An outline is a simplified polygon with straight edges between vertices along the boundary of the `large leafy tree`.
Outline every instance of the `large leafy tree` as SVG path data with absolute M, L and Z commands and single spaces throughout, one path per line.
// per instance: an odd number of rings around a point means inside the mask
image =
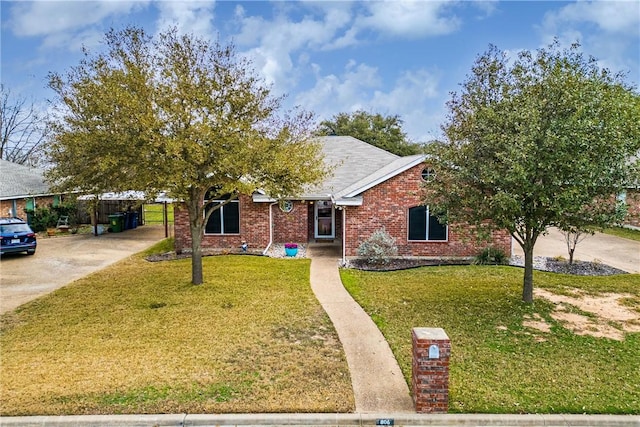
M 297 193 L 306 185 L 320 179 L 325 173 L 319 145 L 311 141 L 311 114 L 303 112 L 288 114 L 280 111 L 281 99 L 272 96 L 268 87 L 256 76 L 250 63 L 237 54 L 233 46 L 215 43 L 190 35 L 181 35 L 173 28 L 153 38 L 137 28 L 132 27 L 119 31 L 111 31 L 105 35 L 105 53 L 93 55 L 87 52 L 81 63 L 63 75 L 50 74 L 49 85 L 60 97 L 62 119 L 54 124 L 54 136 L 49 152 L 53 165 L 49 178 L 61 188 L 95 194 L 107 191 L 143 190 L 152 195 L 161 190 L 184 203 L 188 211 L 192 244 L 192 283 L 203 283 L 201 243 L 205 225 L 213 211 L 222 205 L 205 204 L 204 198 L 231 200 L 241 194 L 249 194 L 260 188 L 276 198 Z
M 378 113 L 374 114 L 359 110 L 352 113 L 340 113 L 335 115 L 332 119 L 322 121 L 319 126 L 318 133 L 322 135 L 328 135 L 351 136 L 358 139 L 395 154 L 401 156 L 416 154 L 420 151 L 420 146 L 410 141 L 402 128 L 402 121 L 397 115 L 389 116 L 384 116 Z
M 619 219 L 621 212 L 614 196 L 638 175 L 631 160 L 640 147 L 640 99 L 634 88 L 624 82 L 624 76 L 601 69 L 593 58 L 584 58 L 577 45 L 562 50 L 556 42 L 536 52 L 523 51 L 514 59 L 494 47 L 478 57 L 460 92 L 454 93 L 448 104 L 449 114 L 443 129 L 449 141 L 431 146 L 432 161 L 436 170 L 436 178 L 426 186 L 425 202 L 436 206 L 440 212 L 451 220 L 462 220 L 486 229 L 493 227 L 508 230 L 526 254 L 522 301 L 533 302 L 533 250 L 539 236 L 552 226 L 564 229 L 604 226 Z

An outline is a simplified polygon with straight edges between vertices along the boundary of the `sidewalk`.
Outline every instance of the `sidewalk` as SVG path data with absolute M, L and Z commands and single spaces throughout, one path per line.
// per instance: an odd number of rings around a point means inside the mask
M 343 286 L 338 273 L 339 256 L 331 246 L 326 247 L 313 245 L 309 247 L 308 255 L 311 259 L 311 288 L 333 323 L 344 349 L 351 376 L 357 412 L 363 413 L 382 412 L 397 413 L 414 412 L 414 405 L 409 393 L 409 389 L 395 358 L 387 342 L 373 321 L 353 299 Z
M 177 427 L 198 426 L 202 427 L 225 426 L 366 426 L 382 425 L 409 426 L 430 426 L 434 427 L 455 426 L 552 427 L 640 427 L 640 416 L 610 415 L 553 415 L 543 414 L 523 415 L 459 414 L 429 415 L 384 413 L 372 414 L 356 414 L 184 414 L 60 416 L 12 417 L 0 418 L 0 426 L 17 427 L 45 426 L 50 427 L 128 427 L 135 426 L 164 427 L 173 426 Z

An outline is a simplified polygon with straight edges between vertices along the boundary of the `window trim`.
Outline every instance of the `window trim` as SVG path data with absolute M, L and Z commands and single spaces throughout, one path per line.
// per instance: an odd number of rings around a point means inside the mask
M 444 224 L 445 232 L 445 239 L 439 239 L 435 240 L 433 239 L 429 239 L 429 218 L 435 218 L 435 216 L 430 215 L 430 209 L 428 205 L 419 205 L 407 208 L 407 242 L 419 242 L 440 243 L 444 243 L 449 242 L 449 224 Z M 410 210 L 416 208 L 420 208 L 425 207 L 425 239 L 416 240 L 416 239 L 410 239 L 411 231 Z
M 421 172 L 421 177 L 422 181 L 427 183 L 431 182 L 435 179 L 436 175 L 435 171 L 433 168 L 429 167 L 425 167 Z
M 215 233 L 207 232 L 207 226 L 209 222 L 212 218 L 213 212 L 211 214 L 208 220 L 204 225 L 203 234 L 206 236 L 236 236 L 241 234 L 240 225 L 240 208 L 239 199 L 236 198 L 229 201 L 229 199 L 220 199 L 204 200 L 205 208 L 208 204 L 215 203 L 225 203 L 218 208 L 220 215 L 220 233 Z M 238 215 L 238 233 L 225 233 L 224 212 L 224 207 L 232 203 L 237 203 Z M 204 212 L 203 215 L 207 215 Z

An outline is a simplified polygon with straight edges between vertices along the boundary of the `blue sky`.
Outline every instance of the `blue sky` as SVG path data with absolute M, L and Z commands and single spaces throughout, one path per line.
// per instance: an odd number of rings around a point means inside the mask
M 351 112 L 359 109 L 386 115 L 400 115 L 410 139 L 420 142 L 437 138 L 446 113 L 445 103 L 469 73 L 476 57 L 493 44 L 514 54 L 523 49 L 534 50 L 545 46 L 556 37 L 565 45 L 579 40 L 584 52 L 595 57 L 610 70 L 628 72 L 628 82 L 640 87 L 640 1 L 437 1 L 411 1 L 365 2 L 335 1 L 273 2 L 111 0 L 107 1 L 25 1 L 1 3 L 1 81 L 15 95 L 20 95 L 46 108 L 46 100 L 54 95 L 46 88 L 46 76 L 49 71 L 62 72 L 79 63 L 82 45 L 94 51 L 99 50 L 102 36 L 108 29 L 134 25 L 143 27 L 152 34 L 174 25 L 182 31 L 213 39 L 219 36 L 224 41 L 233 41 L 240 52 L 252 58 L 256 71 L 272 85 L 274 94 L 288 94 L 284 105 L 289 108 L 298 105 L 315 112 L 318 120 L 327 119 L 340 112 Z

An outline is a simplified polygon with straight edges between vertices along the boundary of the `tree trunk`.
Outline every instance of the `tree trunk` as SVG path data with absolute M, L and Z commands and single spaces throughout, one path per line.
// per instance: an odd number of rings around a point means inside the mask
M 529 304 L 533 303 L 533 244 L 529 244 L 529 242 L 526 242 L 523 248 L 525 257 L 525 267 L 523 289 L 522 298 L 525 303 Z
M 203 283 L 203 274 L 202 251 L 201 247 L 204 228 L 204 223 L 202 203 L 199 200 L 197 195 L 192 198 L 192 201 L 187 202 L 188 206 L 190 230 L 191 234 L 192 264 L 192 284 L 199 285 Z

